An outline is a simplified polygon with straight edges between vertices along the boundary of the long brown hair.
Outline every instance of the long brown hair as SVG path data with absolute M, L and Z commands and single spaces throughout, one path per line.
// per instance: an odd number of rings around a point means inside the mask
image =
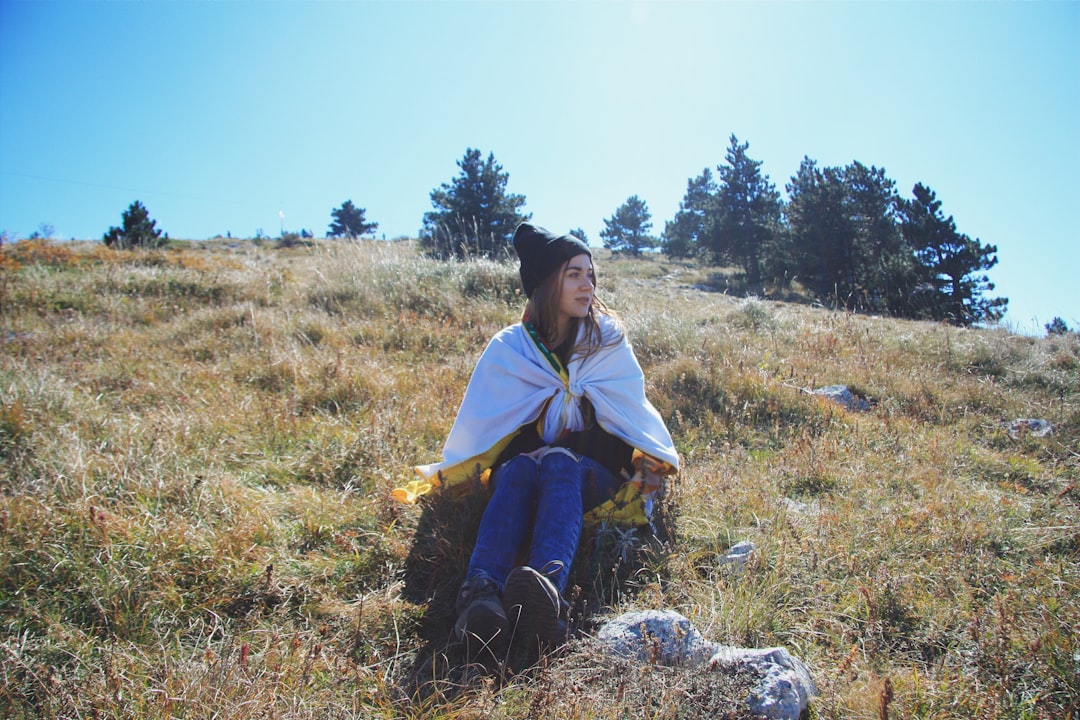
M 530 297 L 526 310 L 527 316 L 552 351 L 556 351 L 564 365 L 576 354 L 588 357 L 607 345 L 615 345 L 623 339 L 623 328 L 616 314 L 599 299 L 594 292 L 588 313 L 585 318 L 571 318 L 566 338 L 562 338 L 562 348 L 550 347 L 550 343 L 556 342 L 558 332 L 558 316 L 561 297 L 563 274 L 570 260 L 566 260 L 537 286 Z M 605 342 L 598 317 L 601 313 L 614 320 L 618 333 Z M 595 262 L 593 266 L 594 287 L 599 283 Z M 585 332 L 579 332 L 583 323 Z

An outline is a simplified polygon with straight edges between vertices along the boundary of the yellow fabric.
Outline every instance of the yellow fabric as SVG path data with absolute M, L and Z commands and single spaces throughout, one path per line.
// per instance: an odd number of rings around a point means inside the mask
M 436 487 L 432 483 L 424 479 L 420 479 L 412 481 L 392 490 L 391 495 L 394 500 L 407 504 L 415 504 L 421 496 L 425 495 Z
M 648 524 L 650 519 L 646 511 L 646 503 L 639 484 L 635 482 L 625 482 L 618 491 L 615 497 L 586 513 L 584 520 L 586 525 L 594 525 L 603 523 L 624 527 L 636 527 Z
M 491 472 L 491 467 L 502 451 L 520 431 L 516 430 L 502 439 L 486 452 L 439 472 L 435 477 L 427 478 L 416 468 L 415 472 L 420 477 L 392 490 L 391 495 L 393 499 L 408 504 L 415 504 L 419 498 L 437 488 L 444 487 L 449 489 L 461 486 L 479 474 L 480 481 L 486 488 Z
M 623 527 L 634 527 L 646 525 L 650 522 L 650 505 L 647 497 L 660 488 L 664 482 L 663 478 L 676 473 L 676 468 L 668 463 L 634 449 L 632 463 L 636 471 L 634 476 L 622 484 L 613 498 L 586 513 L 584 520 L 587 525 L 605 523 Z

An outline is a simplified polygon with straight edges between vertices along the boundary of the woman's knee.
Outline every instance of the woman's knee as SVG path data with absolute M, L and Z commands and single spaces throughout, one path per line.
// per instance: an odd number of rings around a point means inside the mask
M 523 489 L 534 489 L 538 483 L 538 470 L 536 461 L 530 457 L 524 455 L 520 455 L 507 461 L 497 469 L 492 478 L 493 489 L 497 490 L 501 485 L 512 484 Z
M 571 481 L 580 484 L 583 472 L 583 468 L 578 459 L 570 454 L 560 451 L 546 454 L 540 463 L 539 472 L 542 481 L 546 482 L 553 480 Z

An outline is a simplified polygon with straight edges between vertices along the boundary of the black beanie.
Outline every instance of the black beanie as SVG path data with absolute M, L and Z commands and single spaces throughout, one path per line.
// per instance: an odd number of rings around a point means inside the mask
M 526 296 L 531 296 L 535 288 L 566 261 L 580 254 L 592 255 L 590 249 L 582 240 L 571 234 L 557 236 L 544 228 L 528 223 L 521 223 L 515 231 L 513 243 L 520 261 L 520 275 Z

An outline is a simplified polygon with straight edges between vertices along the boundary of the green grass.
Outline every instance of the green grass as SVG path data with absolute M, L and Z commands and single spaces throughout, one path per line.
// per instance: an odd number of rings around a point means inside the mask
M 460 577 L 482 499 L 401 507 L 388 498 L 414 464 L 436 459 L 476 359 L 490 336 L 522 311 L 516 266 L 491 262 L 441 263 L 422 258 L 411 242 L 320 242 L 291 248 L 187 243 L 143 253 L 86 245 L 16 244 L 0 254 L 0 717 L 707 717 L 738 711 L 717 684 L 676 672 L 636 672 L 579 645 L 503 686 L 452 668 L 447 597 Z M 1080 489 L 1080 339 L 1076 334 L 1041 338 L 823 311 L 807 305 L 725 295 L 731 273 L 652 256 L 634 260 L 598 252 L 602 296 L 621 314 L 645 370 L 650 396 L 670 425 L 685 466 L 666 499 L 671 543 L 634 547 L 633 566 L 609 567 L 636 539 L 586 538 L 576 571 L 594 611 L 669 606 L 685 614 L 712 640 L 750 646 L 784 645 L 809 664 L 822 694 L 812 705 L 815 718 L 1080 718 Z M 826 384 L 846 384 L 875 403 L 862 415 L 825 404 L 807 392 Z M 1007 421 L 1030 417 L 1049 419 L 1056 431 L 1046 438 L 1009 437 Z M 733 572 L 718 560 L 740 540 L 753 540 L 759 550 L 744 572 Z

